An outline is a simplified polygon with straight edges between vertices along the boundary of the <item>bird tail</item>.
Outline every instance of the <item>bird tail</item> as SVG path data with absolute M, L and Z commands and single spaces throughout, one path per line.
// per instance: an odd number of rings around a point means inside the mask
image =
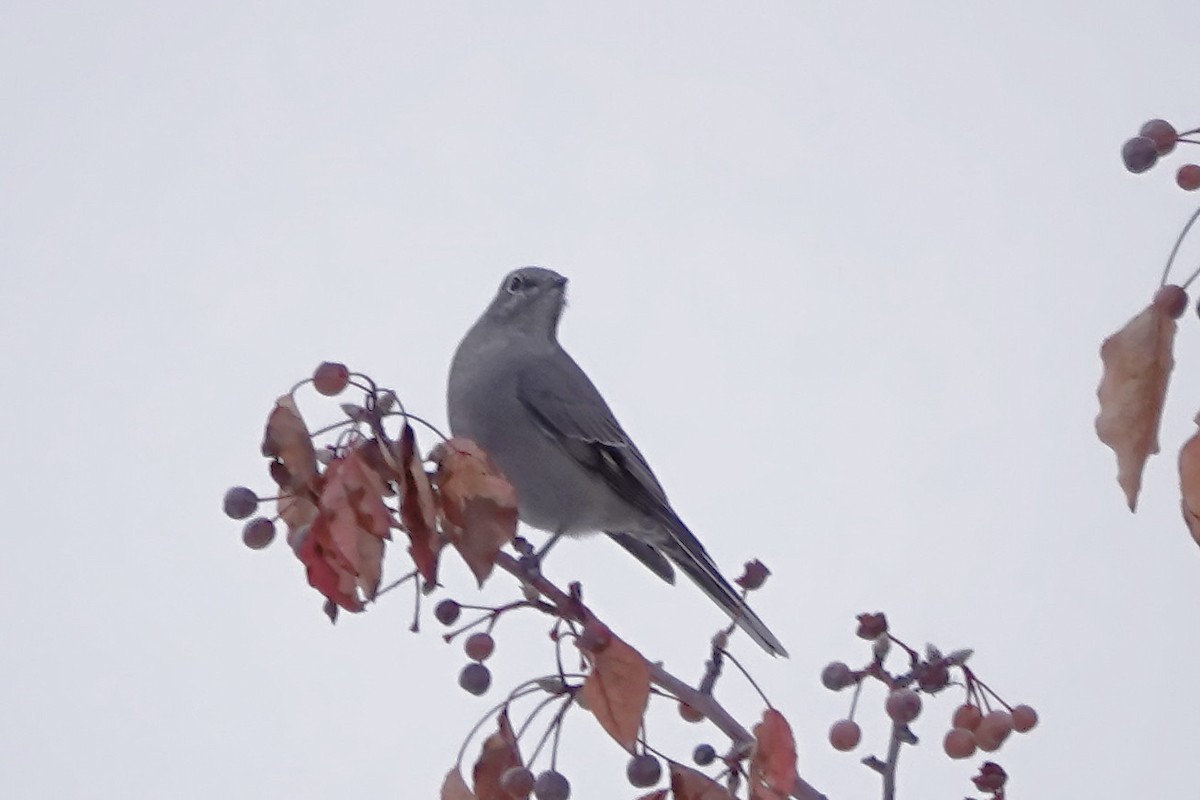
M 733 621 L 769 654 L 787 657 L 787 651 L 766 625 L 748 605 L 740 594 L 722 577 L 713 561 L 697 538 L 676 518 L 669 527 L 669 540 L 661 542 L 654 542 L 655 546 L 670 558 L 704 593 L 727 613 Z

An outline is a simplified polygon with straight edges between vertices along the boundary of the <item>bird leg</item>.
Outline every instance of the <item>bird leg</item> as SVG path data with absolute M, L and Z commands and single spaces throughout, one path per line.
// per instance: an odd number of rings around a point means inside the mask
M 553 533 L 541 548 L 529 554 L 523 556 L 520 560 L 525 569 L 532 574 L 536 574 L 540 573 L 541 564 L 544 558 L 551 548 L 562 536 L 564 532 L 560 530 Z

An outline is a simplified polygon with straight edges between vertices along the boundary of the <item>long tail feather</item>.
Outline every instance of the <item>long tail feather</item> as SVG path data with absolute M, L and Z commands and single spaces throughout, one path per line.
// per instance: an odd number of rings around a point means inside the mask
M 788 653 L 781 643 L 738 593 L 720 574 L 714 562 L 697 539 L 683 524 L 671 525 L 669 541 L 655 543 L 704 593 L 727 613 L 733 621 L 769 654 L 787 657 Z

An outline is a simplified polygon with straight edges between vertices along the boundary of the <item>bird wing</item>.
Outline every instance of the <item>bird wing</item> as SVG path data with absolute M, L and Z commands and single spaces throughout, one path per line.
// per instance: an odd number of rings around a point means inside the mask
M 649 517 L 665 521 L 667 516 L 674 517 L 662 488 L 643 456 L 619 424 L 598 391 L 586 375 L 564 351 L 556 358 L 544 359 L 520 372 L 517 381 L 518 398 L 540 428 L 570 455 L 579 465 L 598 476 L 620 497 Z
M 674 512 L 649 465 L 615 418 L 595 386 L 569 355 L 560 350 L 555 356 L 524 368 L 517 376 L 517 397 L 543 432 L 559 444 L 578 464 L 599 477 L 620 497 L 658 523 L 659 529 L 669 537 L 652 542 L 621 533 L 609 535 L 658 575 L 666 580 L 664 555 L 676 564 L 769 653 L 787 655 L 782 645 L 721 574 L 705 548 Z

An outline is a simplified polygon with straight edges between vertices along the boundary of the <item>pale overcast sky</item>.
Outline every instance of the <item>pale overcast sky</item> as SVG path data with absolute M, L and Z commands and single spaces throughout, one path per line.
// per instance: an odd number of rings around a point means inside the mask
M 973 667 L 1010 701 L 1035 704 L 1043 723 L 996 754 L 1011 776 L 1011 797 L 1194 797 L 1200 686 L 1190 676 L 1200 652 L 1200 554 L 1179 519 L 1174 454 L 1200 404 L 1200 322 L 1184 317 L 1161 455 L 1151 461 L 1139 514 L 1125 510 L 1111 453 L 1093 437 L 1099 342 L 1147 302 L 1172 239 L 1197 200 L 1174 188 L 1169 166 L 1134 179 L 1119 168 L 1119 145 L 1151 116 L 1198 125 L 1196 45 L 1200 6 L 1190 2 L 943 3 L 460 3 L 5 3 L 0 28 L 0 314 L 6 406 L 6 551 L 0 569 L 0 793 L 11 798 L 433 798 L 469 727 L 506 686 L 554 668 L 542 620 L 503 622 L 492 662 L 497 690 L 480 700 L 457 689 L 462 650 L 442 643 L 434 620 L 412 636 L 407 591 L 331 628 L 286 545 L 251 553 L 218 505 L 228 484 L 269 487 L 257 446 L 272 399 L 329 357 L 397 386 L 409 408 L 442 423 L 448 359 L 507 269 L 547 265 L 572 278 L 562 337 L 636 438 L 679 510 L 731 578 L 746 558 L 761 557 L 776 575 L 753 602 L 793 654 L 773 661 L 738 636 L 736 649 L 797 732 L 802 774 L 834 800 L 878 797 L 878 778 L 857 762 L 886 743 L 881 689 L 869 686 L 859 710 L 866 740 L 854 754 L 833 753 L 824 737 L 850 700 L 818 685 L 823 663 L 868 657 L 853 633 L 856 612 L 884 609 L 903 639 L 976 649 Z M 694 680 L 720 613 L 690 585 L 665 586 L 603 538 L 560 544 L 546 568 L 559 581 L 581 580 L 595 608 L 647 656 Z M 962 798 L 980 758 L 951 763 L 939 746 L 958 693 L 928 703 L 899 771 L 902 798 Z M 624 780 L 624 755 L 583 713 L 569 715 L 559 762 L 581 800 L 639 796 Z M 717 735 L 661 709 L 650 716 L 651 741 L 680 758 Z M 721 695 L 748 724 L 762 707 L 732 674 Z M 477 598 L 465 569 L 446 568 L 447 595 Z M 516 596 L 502 578 L 489 597 Z

